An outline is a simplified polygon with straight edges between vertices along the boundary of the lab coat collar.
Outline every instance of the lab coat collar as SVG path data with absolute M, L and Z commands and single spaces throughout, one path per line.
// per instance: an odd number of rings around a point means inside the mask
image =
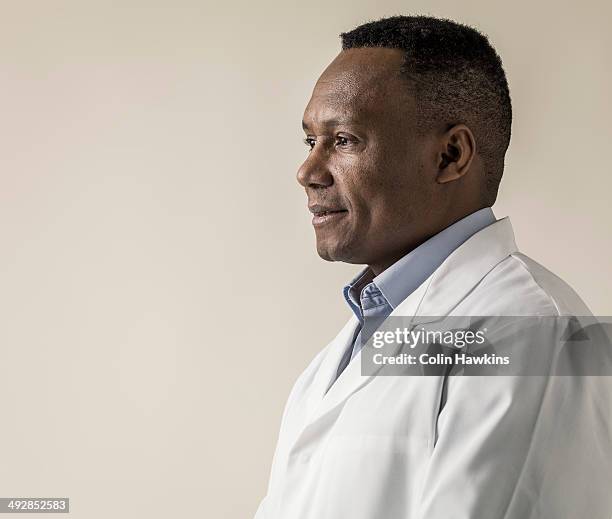
M 426 292 L 413 313 L 412 309 L 415 301 L 408 298 L 398 307 L 396 315 L 415 315 L 414 323 L 426 323 L 449 314 L 482 279 L 499 263 L 512 254 L 518 252 L 511 223 L 509 218 L 505 217 L 486 227 L 471 237 L 461 246 L 455 250 L 425 282 L 427 285 Z

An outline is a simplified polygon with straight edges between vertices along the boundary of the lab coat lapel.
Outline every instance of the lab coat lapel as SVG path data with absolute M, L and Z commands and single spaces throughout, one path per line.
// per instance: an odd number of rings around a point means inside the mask
M 305 446 L 311 441 L 321 436 L 321 428 L 325 428 L 332 424 L 336 415 L 340 412 L 347 399 L 354 393 L 376 378 L 376 372 L 366 375 L 361 375 L 361 350 L 348 365 L 335 382 L 329 387 L 335 377 L 342 356 L 348 347 L 356 328 L 357 319 L 353 316 L 329 347 L 329 351 L 315 379 L 309 401 L 308 417 L 305 426 L 294 445 L 294 450 Z M 416 309 L 427 290 L 427 283 L 423 283 L 418 289 L 409 296 L 405 303 Z M 391 315 L 399 315 L 399 306 Z
M 331 342 L 328 346 L 328 351 L 314 379 L 309 400 L 309 402 L 312 412 L 317 407 L 326 394 L 336 375 L 339 364 L 355 333 L 358 322 L 357 318 L 353 314 L 339 333 Z
M 367 375 L 361 375 L 361 354 L 363 350 L 360 350 L 352 361 L 348 365 L 328 391 L 321 402 L 318 412 L 321 415 L 344 402 L 349 396 L 371 381 L 382 367 L 375 372 Z M 411 294 L 403 303 L 405 309 L 410 307 L 417 308 L 419 303 L 427 291 L 427 283 L 423 283 L 420 287 Z M 390 317 L 402 315 L 407 315 L 401 313 L 399 305 L 390 315 Z

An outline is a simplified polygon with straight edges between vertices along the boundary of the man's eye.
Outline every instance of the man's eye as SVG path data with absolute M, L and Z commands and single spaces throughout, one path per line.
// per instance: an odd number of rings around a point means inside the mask
M 342 136 L 337 136 L 336 139 L 336 144 L 342 146 L 347 146 L 351 142 L 349 138 Z
M 306 137 L 303 142 L 312 150 L 316 142 L 314 138 Z

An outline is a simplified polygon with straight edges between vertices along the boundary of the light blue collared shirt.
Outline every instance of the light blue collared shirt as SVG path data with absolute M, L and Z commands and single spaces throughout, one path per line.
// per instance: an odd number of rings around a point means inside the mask
M 386 319 L 394 309 L 416 289 L 438 268 L 451 253 L 473 235 L 496 220 L 491 208 L 487 207 L 470 214 L 446 228 L 417 247 L 377 276 L 376 277 L 368 266 L 343 289 L 344 297 L 359 321 L 352 343 L 343 357 L 338 370 L 337 377 L 362 348 L 361 329 L 366 318 Z

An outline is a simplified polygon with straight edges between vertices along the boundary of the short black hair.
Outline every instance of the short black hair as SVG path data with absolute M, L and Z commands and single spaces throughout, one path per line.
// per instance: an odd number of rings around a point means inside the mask
M 363 24 L 349 32 L 340 34 L 343 50 L 364 47 L 396 48 L 404 51 L 405 56 L 401 71 L 411 85 L 417 108 L 417 127 L 420 132 L 426 132 L 436 126 L 444 125 L 448 128 L 460 123 L 466 124 L 474 132 L 478 151 L 483 159 L 486 175 L 486 204 L 491 205 L 495 202 L 504 167 L 504 157 L 510 141 L 512 113 L 510 94 L 501 59 L 484 34 L 473 28 L 450 20 L 424 16 L 394 16 Z

